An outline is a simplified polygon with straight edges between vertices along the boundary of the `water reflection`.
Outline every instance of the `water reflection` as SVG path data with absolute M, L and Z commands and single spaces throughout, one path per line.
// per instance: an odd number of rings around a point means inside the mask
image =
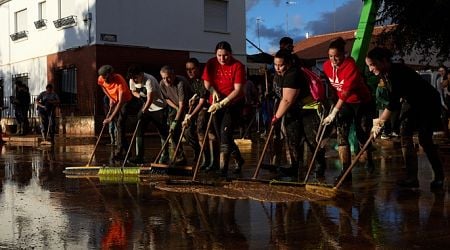
M 394 184 L 395 178 L 401 175 L 401 159 L 386 148 L 378 158 L 380 167 L 375 176 L 368 176 L 356 168 L 353 189 L 356 199 L 341 201 L 323 201 L 307 200 L 295 202 L 275 202 L 235 199 L 192 193 L 174 193 L 157 190 L 152 183 L 142 182 L 137 184 L 123 183 L 104 184 L 95 178 L 66 179 L 62 172 L 67 163 L 83 165 L 91 147 L 71 145 L 62 147 L 43 149 L 15 146 L 3 147 L 0 158 L 0 248 L 11 249 L 31 248 L 46 249 L 316 249 L 342 248 L 347 249 L 402 248 L 431 248 L 448 249 L 450 244 L 448 209 L 448 190 L 433 194 L 426 189 L 411 192 L 400 190 Z M 97 153 L 98 160 L 108 159 L 110 148 L 104 148 Z M 421 165 L 421 171 L 429 171 L 429 166 Z

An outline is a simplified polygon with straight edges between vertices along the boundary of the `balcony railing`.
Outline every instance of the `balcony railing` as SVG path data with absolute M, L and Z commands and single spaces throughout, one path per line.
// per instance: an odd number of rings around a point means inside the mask
M 57 29 L 69 27 L 76 25 L 76 16 L 74 15 L 70 15 L 72 16 L 69 16 L 53 21 L 54 25 Z
M 47 25 L 46 26 L 47 20 L 45 19 L 41 19 L 34 22 L 34 24 L 36 29 L 40 29 L 46 27 Z
M 20 39 L 27 38 L 28 36 L 28 31 L 21 31 L 10 35 L 12 41 L 16 41 Z

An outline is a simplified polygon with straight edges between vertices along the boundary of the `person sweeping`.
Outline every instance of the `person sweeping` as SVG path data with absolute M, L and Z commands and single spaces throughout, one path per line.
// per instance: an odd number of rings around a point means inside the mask
M 49 138 L 52 145 L 54 143 L 54 139 L 56 124 L 56 110 L 55 112 L 57 106 L 60 102 L 59 96 L 55 93 L 54 88 L 52 84 L 48 84 L 45 91 L 41 92 L 36 99 L 35 102 L 37 106 L 38 113 L 40 117 L 41 125 L 40 127 L 42 136 L 46 142 Z
M 400 117 L 400 132 L 402 153 L 407 174 L 406 179 L 400 180 L 397 184 L 402 187 L 413 188 L 419 188 L 418 173 L 418 159 L 416 150 L 414 146 L 413 137 L 414 132 L 418 131 L 418 135 L 419 143 L 422 147 L 430 163 L 434 173 L 434 178 L 430 185 L 430 189 L 442 189 L 444 184 L 444 173 L 437 147 L 433 142 L 433 132 L 440 124 L 440 118 L 441 106 L 439 94 L 437 90 L 412 69 L 403 64 L 391 63 L 392 54 L 388 49 L 377 47 L 369 51 L 365 61 L 371 72 L 383 79 L 390 91 L 389 101 L 387 106 L 379 117 L 373 120 L 373 125 L 372 132 L 374 137 L 378 136 L 382 128 L 391 115 L 394 110 L 401 110 Z

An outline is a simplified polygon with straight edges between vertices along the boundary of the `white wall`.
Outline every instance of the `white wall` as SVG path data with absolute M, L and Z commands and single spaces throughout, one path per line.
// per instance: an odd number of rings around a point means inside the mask
M 228 1 L 228 33 L 208 32 L 204 32 L 204 0 L 129 0 L 125 1 L 119 0 L 97 1 L 97 29 L 96 34 L 97 38 L 96 43 L 105 43 L 99 40 L 100 34 L 104 33 L 117 35 L 118 43 L 139 46 L 161 49 L 178 50 L 188 51 L 199 54 L 206 53 L 211 53 L 207 58 L 211 57 L 217 43 L 223 40 L 228 41 L 232 46 L 234 55 L 246 55 L 245 40 L 245 1 Z
M 46 56 L 52 54 L 72 48 L 88 45 L 89 35 L 88 23 L 83 21 L 88 12 L 92 12 L 91 39 L 91 44 L 103 44 L 107 42 L 100 41 L 100 33 L 117 34 L 118 42 L 109 44 L 139 46 L 160 49 L 188 51 L 191 55 L 199 58 L 202 63 L 213 56 L 215 47 L 218 42 L 224 40 L 231 44 L 235 57 L 245 63 L 246 48 L 245 43 L 245 1 L 228 1 L 228 32 L 208 32 L 204 30 L 204 0 L 107 0 L 103 1 L 89 0 L 77 0 L 67 6 L 72 6 L 73 10 L 64 10 L 64 13 L 72 13 L 78 18 L 75 26 L 57 30 L 52 22 L 58 19 L 58 0 L 46 0 L 46 10 L 47 28 L 37 30 L 33 22 L 38 20 L 38 1 L 12 0 L 0 5 L 0 77 L 5 80 L 5 97 L 11 94 L 11 78 L 13 74 L 30 73 L 30 81 L 31 94 L 37 94 L 47 84 L 46 69 Z M 11 40 L 10 35 L 15 33 L 14 13 L 27 8 L 28 38 L 16 41 Z

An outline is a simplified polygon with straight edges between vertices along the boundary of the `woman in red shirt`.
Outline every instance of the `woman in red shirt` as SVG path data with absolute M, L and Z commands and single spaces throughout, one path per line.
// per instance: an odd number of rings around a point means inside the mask
M 330 43 L 328 51 L 329 59 L 324 63 L 323 68 L 324 72 L 329 79 L 331 84 L 336 91 L 338 96 L 338 100 L 330 114 L 324 119 L 323 123 L 328 125 L 336 118 L 338 150 L 340 160 L 343 168 L 341 174 L 351 165 L 351 154 L 349 144 L 349 133 L 351 125 L 354 123 L 358 141 L 361 147 L 366 142 L 370 135 L 372 119 L 375 115 L 375 106 L 370 91 L 361 74 L 353 58 L 345 56 L 345 41 L 340 37 Z M 373 172 L 374 166 L 370 149 L 367 152 L 367 158 L 366 167 L 369 172 Z M 351 174 L 349 174 L 345 181 L 351 182 Z
M 209 99 L 211 105 L 207 112 L 214 113 L 214 127 L 220 143 L 220 172 L 223 177 L 227 177 L 229 158 L 231 154 L 237 162 L 233 173 L 240 173 L 244 161 L 238 148 L 233 139 L 233 133 L 239 119 L 244 103 L 244 85 L 246 81 L 244 65 L 233 57 L 231 46 L 228 42 L 222 41 L 217 44 L 215 50 L 216 56 L 212 58 L 206 63 L 202 77 L 206 89 L 210 90 L 211 95 Z

